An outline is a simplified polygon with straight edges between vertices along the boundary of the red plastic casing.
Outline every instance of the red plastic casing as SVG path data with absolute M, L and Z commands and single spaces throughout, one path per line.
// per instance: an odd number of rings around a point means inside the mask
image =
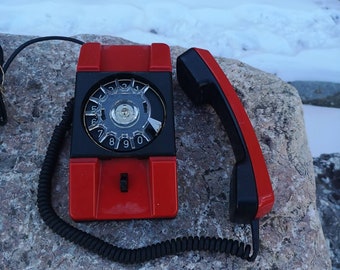
M 248 150 L 252 165 L 254 176 L 255 174 L 258 202 L 258 209 L 255 218 L 261 218 L 272 209 L 274 202 L 274 194 L 264 158 L 259 144 L 254 130 L 247 114 L 244 109 L 242 104 L 231 84 L 225 74 L 209 51 L 203 49 L 195 48 L 195 50 L 206 63 L 222 89 L 224 94 L 228 101 L 236 118 L 240 128 Z
M 129 156 L 108 158 L 102 159 L 96 156 L 82 157 L 71 157 L 69 165 L 69 207 L 70 215 L 75 221 L 96 220 L 111 220 L 157 218 L 171 218 L 176 216 L 178 209 L 176 163 L 176 156 L 163 156 L 133 157 L 133 153 Z M 102 45 L 98 43 L 87 43 L 82 46 L 78 62 L 77 71 L 90 73 L 103 72 L 172 72 L 172 68 L 169 47 L 165 44 L 154 43 L 150 46 L 130 45 Z M 120 188 L 121 173 L 128 173 L 128 192 L 122 192 Z
M 121 219 L 164 218 L 174 217 L 177 213 L 177 182 L 173 180 L 176 179 L 176 157 L 151 157 L 147 159 L 123 158 L 108 160 L 101 160 L 97 158 L 74 158 L 70 160 L 70 198 L 70 215 L 75 220 L 98 220 Z M 120 172 L 128 172 L 129 176 L 128 185 L 128 192 L 120 192 Z
M 85 71 L 98 72 L 146 72 L 165 71 L 172 72 L 172 68 L 170 54 L 170 50 L 168 45 L 160 43 L 154 43 L 150 45 L 103 45 L 99 43 L 86 43 L 81 48 L 80 54 L 77 67 L 77 72 Z

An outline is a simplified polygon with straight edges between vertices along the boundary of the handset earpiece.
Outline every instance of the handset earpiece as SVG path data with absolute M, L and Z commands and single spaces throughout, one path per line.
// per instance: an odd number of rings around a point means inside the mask
M 249 223 L 255 219 L 259 219 L 270 211 L 274 202 L 274 195 L 264 159 L 255 132 L 239 98 L 223 71 L 208 50 L 195 48 L 191 48 L 177 58 L 177 78 L 180 85 L 191 100 L 197 105 L 206 103 L 211 105 L 215 110 L 220 118 L 226 130 L 231 143 L 236 160 L 231 179 L 230 188 L 230 217 L 232 221 L 240 223 Z

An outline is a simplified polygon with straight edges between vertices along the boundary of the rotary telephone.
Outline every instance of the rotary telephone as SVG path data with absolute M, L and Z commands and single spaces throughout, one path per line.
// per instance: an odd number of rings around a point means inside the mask
M 38 193 L 38 207 L 42 218 L 51 229 L 63 237 L 105 257 L 123 263 L 136 263 L 188 250 L 202 250 L 222 252 L 240 257 L 249 261 L 255 261 L 259 247 L 259 219 L 270 211 L 274 202 L 274 195 L 264 159 L 252 125 L 234 89 L 214 58 L 207 50 L 196 48 L 189 49 L 177 58 L 176 68 L 178 83 L 194 104 L 210 104 L 215 110 L 228 134 L 236 160 L 231 177 L 229 208 L 232 222 L 251 224 L 252 232 L 252 255 L 251 246 L 234 240 L 211 237 L 185 237 L 174 239 L 137 249 L 123 249 L 103 241 L 70 225 L 57 216 L 51 205 L 51 180 L 57 158 L 67 130 L 72 129 L 71 146 L 69 166 L 69 209 L 71 218 L 76 221 L 164 218 L 174 218 L 178 210 L 175 135 L 172 89 L 172 68 L 169 48 L 166 44 L 154 43 L 150 45 L 103 45 L 99 43 L 85 43 L 68 37 L 68 40 L 82 45 L 77 66 L 75 97 L 68 103 L 60 123 L 55 129 L 40 173 Z M 7 71 L 9 63 L 1 70 Z M 3 115 L 1 119 L 7 119 L 7 115 Z M 52 37 L 64 40 L 66 38 Z

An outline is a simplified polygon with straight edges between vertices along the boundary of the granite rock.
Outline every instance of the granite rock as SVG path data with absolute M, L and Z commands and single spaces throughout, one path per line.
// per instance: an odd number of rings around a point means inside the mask
M 189 252 L 163 258 L 142 264 L 129 266 L 113 263 L 70 243 L 52 232 L 40 218 L 36 205 L 38 175 L 53 128 L 59 122 L 64 106 L 73 94 L 75 78 L 75 68 L 79 50 L 79 45 L 62 42 L 46 42 L 26 48 L 13 63 L 6 74 L 5 95 L 9 118 L 9 123 L 0 130 L 0 194 L 2 205 L 0 218 L 1 249 L 0 256 L 1 264 L 0 269 L 198 269 L 331 269 L 330 254 L 324 237 L 316 204 L 316 195 L 312 160 L 306 139 L 301 100 L 296 90 L 273 75 L 263 72 L 236 60 L 216 58 L 226 73 L 240 98 L 253 124 L 266 160 L 276 197 L 273 211 L 260 221 L 260 254 L 253 264 L 237 258 L 203 252 Z M 59 161 L 56 165 L 56 173 L 53 183 L 53 205 L 59 215 L 68 222 L 107 241 L 122 247 L 135 248 L 176 237 L 192 235 L 202 235 L 233 238 L 249 243 L 251 239 L 249 226 L 230 223 L 228 216 L 228 204 L 229 184 L 234 158 L 230 143 L 216 114 L 210 106 L 196 107 L 189 101 L 180 88 L 174 75 L 174 96 L 179 192 L 179 214 L 174 220 L 144 220 L 74 223 L 68 217 L 68 161 L 70 138 L 66 138 Z M 31 37 L 22 36 L 0 35 L 0 42 L 4 49 L 6 59 L 13 50 Z M 81 35 L 77 37 L 85 41 L 97 41 L 107 44 L 131 44 L 131 42 L 108 36 Z M 176 57 L 186 49 L 172 46 L 172 63 L 175 65 Z
M 340 83 L 327 82 L 317 81 L 293 81 L 288 83 L 296 88 L 304 104 L 308 104 L 320 106 L 333 107 L 340 108 Z
M 331 249 L 331 256 L 333 269 L 340 269 L 340 234 L 339 236 L 340 219 L 340 153 L 336 153 L 332 154 L 324 154 L 319 157 L 313 159 L 316 183 L 317 199 L 317 205 L 320 210 L 322 223 L 325 236 Z

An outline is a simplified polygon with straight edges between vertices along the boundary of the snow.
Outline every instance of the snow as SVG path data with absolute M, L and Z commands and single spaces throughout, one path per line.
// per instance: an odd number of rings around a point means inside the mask
M 324 153 L 330 153 L 339 152 L 340 148 L 340 127 L 339 129 L 340 121 L 340 109 L 320 107 L 308 105 L 303 106 L 304 111 L 305 119 L 306 130 L 308 135 L 309 144 L 312 151 L 313 156 L 316 157 Z
M 106 34 L 120 37 L 140 43 L 163 42 L 173 45 L 188 47 L 196 46 L 210 50 L 214 55 L 238 59 L 253 66 L 276 75 L 286 81 L 299 80 L 307 80 L 340 82 L 340 0 L 290 0 L 282 1 L 260 0 L 225 1 L 213 0 L 208 1 L 168 0 L 159 1 L 153 0 L 146 1 L 136 0 L 113 1 L 67 0 L 52 1 L 34 0 L 29 1 L 19 0 L 2 0 L 0 7 L 0 32 L 5 33 L 43 36 L 48 35 L 73 35 L 81 33 Z M 307 133 L 313 157 L 323 153 L 340 152 L 339 138 L 340 130 L 340 109 L 319 108 L 314 106 L 304 106 Z

